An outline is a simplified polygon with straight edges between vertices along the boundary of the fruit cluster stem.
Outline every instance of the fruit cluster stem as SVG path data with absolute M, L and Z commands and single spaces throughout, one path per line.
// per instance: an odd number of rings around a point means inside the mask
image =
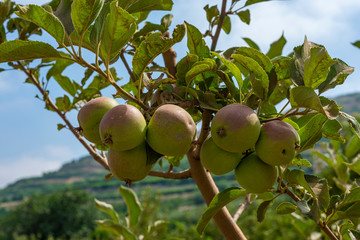
M 199 159 L 194 156 L 195 149 L 189 151 L 187 155 L 190 166 L 191 175 L 195 182 L 205 201 L 208 206 L 215 195 L 219 193 L 219 191 L 210 173 L 205 170 L 201 163 Z M 223 207 L 213 218 L 216 224 L 219 228 L 226 240 L 245 240 L 247 239 L 239 227 L 233 219 L 227 208 Z

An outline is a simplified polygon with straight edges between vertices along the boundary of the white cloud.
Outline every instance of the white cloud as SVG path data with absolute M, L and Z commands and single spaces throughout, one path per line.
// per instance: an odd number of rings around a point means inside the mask
M 46 172 L 58 170 L 63 163 L 72 159 L 76 155 L 70 148 L 66 146 L 62 146 L 46 145 L 41 148 L 41 151 L 37 151 L 25 152 L 17 156 L 16 155 L 0 159 L 1 168 L 0 169 L 0 189 L 15 181 L 23 178 L 30 177 L 39 176 Z

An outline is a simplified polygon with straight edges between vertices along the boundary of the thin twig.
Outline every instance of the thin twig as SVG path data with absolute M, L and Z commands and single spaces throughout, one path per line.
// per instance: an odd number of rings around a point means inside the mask
M 87 150 L 92 157 L 107 170 L 109 170 L 109 167 L 107 163 L 106 158 L 104 158 L 86 142 L 78 132 L 69 121 L 64 113 L 60 111 L 41 86 L 41 85 L 34 75 L 33 75 L 31 71 L 27 69 L 18 60 L 17 64 L 18 63 L 21 69 L 28 77 L 38 89 L 44 97 L 45 96 L 46 96 L 45 101 L 62 119 L 71 132 L 72 132 L 79 141 Z
M 248 208 L 249 205 L 250 207 L 251 201 L 251 194 L 247 194 L 245 198 L 245 202 L 240 204 L 239 205 L 238 209 L 234 215 L 233 218 L 234 221 L 237 222 L 242 213 Z
M 158 171 L 150 171 L 148 175 L 150 176 L 154 176 L 169 179 L 186 179 L 191 178 L 191 174 L 190 169 L 188 169 L 180 172 Z
M 222 27 L 226 14 L 226 4 L 227 0 L 223 0 L 222 3 L 221 13 L 219 19 L 216 31 L 214 36 L 213 39 L 211 47 L 211 51 L 215 51 L 217 43 Z
M 124 54 L 124 50 L 121 50 L 120 57 L 120 58 L 122 61 L 124 65 L 127 70 L 129 75 L 130 75 L 130 80 L 131 78 L 132 82 L 136 82 L 136 79 L 126 59 L 125 58 Z

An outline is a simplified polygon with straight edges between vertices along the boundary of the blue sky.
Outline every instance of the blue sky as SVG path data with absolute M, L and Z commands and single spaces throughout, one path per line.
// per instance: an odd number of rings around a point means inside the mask
M 232 19 L 232 31 L 228 36 L 222 32 L 218 44 L 217 50 L 225 50 L 229 47 L 246 45 L 241 37 L 248 37 L 255 41 L 263 51 L 267 51 L 271 42 L 279 38 L 283 32 L 287 41 L 284 54 L 290 53 L 293 47 L 302 44 L 305 35 L 312 41 L 324 45 L 327 49 L 331 57 L 340 58 L 351 66 L 355 67 L 355 71 L 342 86 L 330 91 L 325 95 L 331 97 L 360 91 L 360 85 L 357 81 L 360 76 L 360 49 L 355 48 L 350 43 L 360 39 L 360 0 L 355 0 L 277 0 L 258 4 L 250 7 L 251 15 L 251 22 L 249 26 L 241 22 L 235 15 Z M 44 103 L 34 97 L 38 92 L 33 86 L 24 83 L 24 75 L 15 71 L 0 72 L 0 188 L 4 187 L 18 179 L 33 176 L 39 176 L 43 173 L 58 169 L 64 163 L 88 154 L 67 129 L 57 132 L 56 125 L 62 121 L 55 113 L 44 110 Z M 174 0 L 174 5 L 172 13 L 174 17 L 172 27 L 183 22 L 184 20 L 194 25 L 204 32 L 207 28 L 203 6 L 207 4 L 213 5 L 221 1 L 206 1 Z M 179 59 L 186 54 L 186 43 L 185 39 L 175 46 Z M 159 24 L 161 17 L 168 12 L 159 12 L 151 15 L 150 21 Z M 31 1 L 17 0 L 18 4 L 28 4 L 32 3 L 41 4 L 48 1 L 36 0 Z M 69 117 L 77 126 L 76 115 L 74 111 Z M 60 89 L 56 88 L 50 93 L 54 96 L 62 93 Z M 110 96 L 112 89 L 107 89 L 103 94 Z M 124 79 L 129 78 L 121 68 Z M 50 86 L 57 86 L 51 81 Z M 77 68 L 67 70 L 70 72 Z

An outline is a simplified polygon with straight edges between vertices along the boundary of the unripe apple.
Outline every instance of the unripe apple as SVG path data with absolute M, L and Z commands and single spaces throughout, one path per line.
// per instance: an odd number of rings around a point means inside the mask
M 278 165 L 288 164 L 296 155 L 297 148 L 299 147 L 300 142 L 300 138 L 296 130 L 289 124 L 285 122 L 279 120 L 275 120 L 265 123 L 261 128 L 260 135 L 255 147 L 256 154 L 261 158 L 261 160 L 273 166 Z
M 139 181 L 143 179 L 147 176 L 151 169 L 153 165 L 148 163 L 147 158 L 147 152 L 146 143 L 144 140 L 141 144 L 134 148 L 129 150 L 121 151 L 117 149 L 113 148 L 109 148 L 108 155 L 108 163 L 111 173 L 117 178 L 122 181 L 125 181 L 128 185 L 132 182 Z
M 169 104 L 165 104 L 156 109 L 152 117 L 149 122 L 147 130 L 147 141 L 151 148 L 157 152 L 164 155 L 171 156 L 180 156 L 186 154 L 190 148 L 191 144 L 196 132 L 196 126 L 191 116 L 187 111 L 180 107 L 176 105 Z
M 80 126 L 82 130 L 82 135 L 89 141 L 93 143 L 101 145 L 102 143 L 101 138 L 99 132 L 99 128 L 100 122 L 103 117 L 109 110 L 118 105 L 117 101 L 115 99 L 107 97 L 100 97 L 93 99 L 88 102 L 79 110 L 77 118 Z
M 144 117 L 140 111 L 135 107 L 131 105 L 123 104 L 124 105 L 119 105 L 113 108 L 104 115 L 100 123 L 99 129 L 101 138 L 104 144 L 113 149 L 120 151 L 128 150 L 136 147 L 145 140 L 146 130 L 146 121 Z
M 261 124 L 256 114 L 252 109 L 245 105 L 237 104 L 230 104 L 220 109 L 215 115 L 212 121 L 211 126 L 211 134 L 216 145 L 225 150 L 231 152 L 243 152 L 254 146 L 259 136 Z
M 236 179 L 240 185 L 250 193 L 261 193 L 265 192 L 270 189 L 275 183 L 277 179 L 277 168 L 273 166 L 269 165 L 265 163 L 254 153 L 252 153 L 241 160 L 240 164 L 236 167 L 235 171 L 235 175 Z
M 216 145 L 211 136 L 203 142 L 200 152 L 200 159 L 202 164 L 207 170 L 216 175 L 222 175 L 234 170 L 239 163 L 241 159 L 242 155 L 241 153 L 232 153 L 224 150 L 220 148 Z

